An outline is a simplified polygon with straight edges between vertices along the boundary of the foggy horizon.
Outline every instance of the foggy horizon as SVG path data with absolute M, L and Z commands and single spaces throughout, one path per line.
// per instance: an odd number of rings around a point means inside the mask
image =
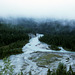
M 35 18 L 48 18 L 63 19 L 75 19 L 75 1 L 73 0 L 0 0 L 0 17 L 20 17 Z

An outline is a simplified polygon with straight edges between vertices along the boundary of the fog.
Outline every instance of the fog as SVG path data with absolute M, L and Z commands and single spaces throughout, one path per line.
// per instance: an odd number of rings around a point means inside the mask
M 39 18 L 51 18 L 66 19 L 75 19 L 75 0 L 0 0 L 0 16 L 3 17 L 24 17 Z

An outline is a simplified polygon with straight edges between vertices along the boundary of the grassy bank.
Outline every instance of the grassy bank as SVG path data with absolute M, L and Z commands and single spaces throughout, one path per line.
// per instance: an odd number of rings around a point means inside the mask
M 38 66 L 42 66 L 45 67 L 46 65 L 50 65 L 52 63 L 56 61 L 60 61 L 59 60 L 58 58 L 62 58 L 62 56 L 55 54 L 49 54 L 45 53 L 47 54 L 41 54 L 43 53 L 40 54 L 39 52 L 40 56 L 37 54 L 39 53 L 36 54 L 29 58 L 31 60 L 34 62 L 36 62 Z M 37 57 L 38 55 L 38 59 Z M 35 55 L 36 55 L 36 56 L 35 57 Z

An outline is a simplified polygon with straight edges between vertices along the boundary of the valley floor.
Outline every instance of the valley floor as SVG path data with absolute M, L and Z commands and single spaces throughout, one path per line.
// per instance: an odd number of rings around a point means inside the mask
M 75 72 L 75 52 L 70 52 L 65 50 L 61 47 L 58 47 L 62 50 L 58 51 L 52 50 L 48 48 L 48 45 L 39 41 L 39 38 L 43 36 L 42 34 L 37 34 L 37 35 L 30 39 L 29 41 L 30 42 L 26 44 L 22 49 L 24 53 L 16 55 L 12 55 L 10 56 L 11 64 L 14 65 L 15 65 L 14 74 L 19 73 L 21 71 L 25 74 L 23 75 L 28 75 L 29 71 L 31 71 L 32 75 L 46 75 L 47 73 L 48 68 L 50 68 L 52 71 L 52 69 L 56 69 L 60 61 L 61 62 L 65 64 L 66 64 L 67 68 L 68 71 L 69 65 L 70 67 L 70 64 Z M 3 61 L 1 59 L 0 61 L 0 65 L 3 65 Z

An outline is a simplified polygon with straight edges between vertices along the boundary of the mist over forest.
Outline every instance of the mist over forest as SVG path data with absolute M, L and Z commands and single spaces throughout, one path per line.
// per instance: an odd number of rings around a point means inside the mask
M 42 19 L 44 20 L 40 19 L 26 18 L 14 18 L 2 19 L 1 17 L 0 22 L 1 23 L 6 23 L 4 24 L 8 25 L 12 27 L 16 27 L 17 26 L 22 28 L 20 29 L 24 28 L 32 30 L 30 31 L 36 33 L 40 33 L 53 34 L 59 34 L 63 33 L 64 34 L 69 33 L 70 34 L 74 34 L 75 28 L 75 20 L 65 20 L 61 19 L 63 20 L 57 19 L 59 20 L 53 19 Z

